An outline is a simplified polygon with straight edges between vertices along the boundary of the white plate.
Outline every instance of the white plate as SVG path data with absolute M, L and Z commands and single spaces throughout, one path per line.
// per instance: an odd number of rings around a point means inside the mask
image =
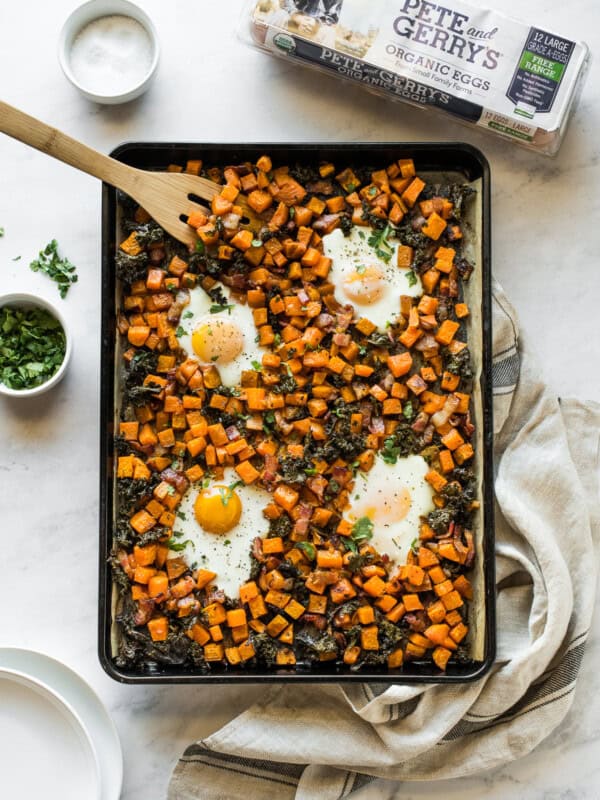
M 0 773 L 2 777 L 2 795 L 26 798 L 39 796 L 47 800 L 78 800 L 96 798 L 100 800 L 118 800 L 121 792 L 123 767 L 121 746 L 115 726 L 99 698 L 85 681 L 65 665 L 43 654 L 16 648 L 0 648 Z M 54 769 L 62 778 L 60 794 L 50 794 L 50 776 Z M 98 793 L 91 792 L 88 784 L 83 792 L 78 781 L 85 774 L 98 785 Z M 38 774 L 42 791 L 29 790 L 29 784 L 23 784 L 23 777 L 34 780 Z M 10 784 L 16 774 L 21 775 L 21 783 Z M 6 743 L 11 738 L 9 761 Z M 86 740 L 90 743 L 86 757 Z M 28 739 L 22 741 L 26 730 Z M 18 761 L 22 770 L 18 774 Z

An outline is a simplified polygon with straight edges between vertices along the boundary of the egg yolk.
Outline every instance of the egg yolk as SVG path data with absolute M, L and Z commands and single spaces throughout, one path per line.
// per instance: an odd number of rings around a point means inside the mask
M 370 507 L 365 509 L 362 515 L 366 516 L 374 522 L 383 525 L 399 522 L 405 518 L 409 512 L 412 504 L 411 494 L 407 488 L 403 487 L 398 491 L 389 496 L 384 497 L 381 502 L 377 507 Z
M 215 319 L 199 324 L 194 330 L 191 337 L 193 350 L 200 359 L 205 362 L 222 363 L 228 363 L 232 361 L 244 350 L 244 338 L 243 334 L 236 324 L 231 321 L 223 319 Z
M 222 534 L 226 533 L 236 526 L 241 518 L 242 504 L 238 495 L 234 490 L 226 486 L 216 485 L 200 491 L 194 505 L 194 511 L 197 522 L 207 533 Z
M 362 267 L 360 266 L 346 277 L 343 282 L 345 292 L 352 301 L 361 305 L 368 305 L 380 299 L 383 295 L 385 291 L 385 278 L 379 267 L 372 265 Z

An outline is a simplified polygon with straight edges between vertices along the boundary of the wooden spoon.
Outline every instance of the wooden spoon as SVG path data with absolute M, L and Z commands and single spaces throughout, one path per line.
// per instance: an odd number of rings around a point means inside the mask
M 128 166 L 87 146 L 46 124 L 5 103 L 0 100 L 0 131 L 86 173 L 90 174 L 123 191 L 141 205 L 162 228 L 178 240 L 191 247 L 195 246 L 197 239 L 196 232 L 186 222 L 193 203 L 199 198 L 209 201 L 223 188 L 208 179 L 182 173 L 151 172 Z M 244 209 L 243 226 L 257 232 L 266 223 L 247 204 L 243 197 L 235 201 Z

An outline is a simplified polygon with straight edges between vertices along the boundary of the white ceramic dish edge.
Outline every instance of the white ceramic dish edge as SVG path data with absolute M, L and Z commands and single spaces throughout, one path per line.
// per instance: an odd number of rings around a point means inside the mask
M 67 79 L 89 100 L 102 104 L 111 105 L 125 103 L 135 99 L 147 90 L 155 77 L 160 57 L 160 45 L 157 31 L 150 17 L 140 8 L 127 0 L 89 0 L 82 5 L 77 7 L 66 20 L 60 32 L 58 46 L 58 57 L 60 65 Z M 126 92 L 112 95 L 92 92 L 77 80 L 70 66 L 70 52 L 74 39 L 83 28 L 92 21 L 108 15 L 124 15 L 136 20 L 144 27 L 152 43 L 153 53 L 152 63 L 144 79 L 138 84 Z
M 58 370 L 46 382 L 30 389 L 17 390 L 9 388 L 0 382 L 0 393 L 8 397 L 21 398 L 33 397 L 42 394 L 56 385 L 63 378 L 72 354 L 73 344 L 72 337 L 63 314 L 53 303 L 40 296 L 27 293 L 13 293 L 0 296 L 0 308 L 7 306 L 11 307 L 30 308 L 36 307 L 46 310 L 59 321 L 65 334 L 66 342 L 66 347 L 64 359 Z
M 46 683 L 18 669 L 0 666 L 0 676 L 18 683 L 31 689 L 52 704 L 68 722 L 82 744 L 89 757 L 95 778 L 95 787 L 90 786 L 90 792 L 93 792 L 93 797 L 90 793 L 90 800 L 101 800 L 100 768 L 97 753 L 89 731 L 79 715 L 70 703 Z
M 53 686 L 54 691 L 75 708 L 94 742 L 100 770 L 101 800 L 119 800 L 121 793 L 123 777 L 123 756 L 117 729 L 112 719 L 98 696 L 92 688 L 82 677 L 60 661 L 45 654 L 17 647 L 0 647 L 0 670 L 20 672 L 45 684 Z

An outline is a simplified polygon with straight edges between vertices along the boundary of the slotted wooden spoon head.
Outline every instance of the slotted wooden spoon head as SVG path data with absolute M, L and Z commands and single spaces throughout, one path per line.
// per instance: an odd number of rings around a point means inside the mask
M 98 152 L 56 129 L 5 103 L 0 100 L 0 131 L 74 167 L 90 174 L 125 192 L 141 205 L 160 226 L 174 237 L 189 246 L 194 247 L 197 241 L 196 231 L 185 222 L 196 204 L 204 200 L 209 203 L 222 187 L 206 179 L 189 174 L 152 172 L 136 169 Z M 242 226 L 257 234 L 266 222 L 250 208 L 244 198 L 235 201 L 243 210 Z
M 203 200 L 210 206 L 210 201 L 221 191 L 222 187 L 209 180 L 198 176 L 181 173 L 169 173 L 134 170 L 135 174 L 127 191 L 165 231 L 180 241 L 191 247 L 195 246 L 198 238 L 195 230 L 187 224 L 187 219 L 192 210 L 203 209 L 210 215 L 211 211 L 202 204 Z M 241 226 L 256 233 L 265 225 L 265 221 L 250 208 L 244 198 L 240 198 L 235 201 L 245 211 Z

